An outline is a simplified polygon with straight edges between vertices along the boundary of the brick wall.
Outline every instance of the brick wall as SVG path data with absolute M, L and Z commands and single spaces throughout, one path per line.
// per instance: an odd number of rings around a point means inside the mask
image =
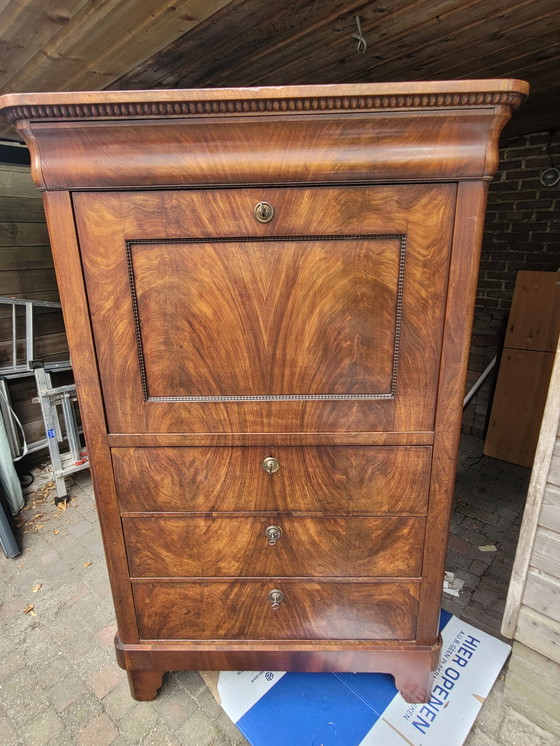
M 531 270 L 554 271 L 560 267 L 560 184 L 547 188 L 540 183 L 540 170 L 551 166 L 548 150 L 556 167 L 560 167 L 560 133 L 552 134 L 544 132 L 531 134 L 504 142 L 504 146 L 500 149 L 500 168 L 490 186 L 483 244 L 467 382 L 468 390 L 495 355 L 505 319 L 510 307 L 517 272 L 522 269 Z M 483 435 L 492 387 L 491 375 L 464 411 L 462 431 L 479 436 Z

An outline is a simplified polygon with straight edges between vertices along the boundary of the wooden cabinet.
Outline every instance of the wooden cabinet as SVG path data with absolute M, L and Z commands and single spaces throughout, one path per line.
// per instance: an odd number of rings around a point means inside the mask
M 35 180 L 43 190 L 89 450 L 118 623 L 117 658 L 129 674 L 133 697 L 153 699 L 164 671 L 180 669 L 253 669 L 390 672 L 408 701 L 426 701 L 439 653 L 438 622 L 447 532 L 487 182 L 496 168 L 498 132 L 528 91 L 524 82 L 494 81 L 178 91 L 11 95 L 2 98 L 3 114 L 18 125 L 32 148 Z
M 529 467 L 533 465 L 556 350 L 560 333 L 560 274 L 556 272 L 520 271 L 517 276 L 500 365 L 484 449 L 485 455 Z

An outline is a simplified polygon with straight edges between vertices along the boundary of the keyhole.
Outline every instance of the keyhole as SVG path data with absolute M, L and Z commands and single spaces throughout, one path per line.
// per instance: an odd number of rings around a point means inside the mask
M 254 215 L 257 220 L 262 223 L 267 223 L 271 221 L 274 215 L 274 210 L 269 202 L 262 201 L 257 204 L 254 209 Z

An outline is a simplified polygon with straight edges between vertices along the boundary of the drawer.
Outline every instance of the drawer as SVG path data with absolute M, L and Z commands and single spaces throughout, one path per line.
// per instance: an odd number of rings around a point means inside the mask
M 272 579 L 266 580 L 186 582 L 182 581 L 135 581 L 133 587 L 140 639 L 195 640 L 305 640 L 309 639 L 366 640 L 411 640 L 415 638 L 420 583 L 410 582 L 323 582 Z M 277 609 L 273 609 L 269 596 L 273 590 L 280 590 L 284 597 Z
M 421 574 L 425 519 L 397 517 L 372 518 L 352 517 L 328 517 L 316 518 L 285 516 L 217 517 L 183 517 L 179 518 L 147 516 L 123 519 L 130 573 L 132 577 L 191 577 L 348 576 L 390 576 L 415 577 Z M 267 528 L 280 529 L 281 536 L 272 545 L 266 534 Z
M 425 446 L 369 446 L 237 447 L 115 448 L 112 452 L 121 512 L 300 511 L 349 514 L 426 513 L 432 448 Z M 263 468 L 264 459 L 271 456 L 277 459 L 280 468 L 274 473 L 267 473 Z

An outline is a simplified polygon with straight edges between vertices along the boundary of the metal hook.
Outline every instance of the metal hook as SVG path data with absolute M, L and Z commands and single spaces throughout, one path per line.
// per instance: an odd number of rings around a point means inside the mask
M 367 42 L 365 38 L 362 34 L 360 18 L 359 15 L 355 16 L 357 28 L 357 33 L 352 34 L 352 38 L 356 39 L 358 42 L 357 50 L 359 54 L 364 54 L 367 49 Z

